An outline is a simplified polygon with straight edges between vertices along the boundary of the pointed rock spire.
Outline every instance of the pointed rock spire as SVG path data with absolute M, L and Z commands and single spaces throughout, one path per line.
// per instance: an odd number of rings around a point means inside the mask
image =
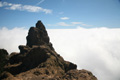
M 36 24 L 36 28 L 38 28 L 42 30 L 45 30 L 45 27 L 41 21 L 39 20 Z
M 32 47 L 34 45 L 40 45 L 47 44 L 48 46 L 49 42 L 49 38 L 46 30 L 45 27 L 41 21 L 39 21 L 36 23 L 36 27 L 31 27 L 29 31 L 27 38 L 26 36 L 27 40 L 27 46 Z

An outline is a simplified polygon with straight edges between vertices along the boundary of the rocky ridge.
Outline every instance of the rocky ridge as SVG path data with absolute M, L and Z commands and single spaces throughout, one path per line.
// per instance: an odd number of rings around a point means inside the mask
M 50 42 L 50 40 L 47 32 L 44 25 L 43 25 L 41 21 L 39 21 L 36 23 L 36 27 L 31 27 L 29 30 L 28 36 L 26 37 L 27 41 L 27 44 L 25 45 L 19 45 L 20 53 L 15 53 L 15 52 L 8 55 L 7 51 L 3 49 L 0 49 L 0 62 L 4 62 L 2 63 L 0 63 L 0 71 L 1 71 L 0 75 L 0 79 L 3 80 L 97 80 L 97 78 L 89 71 L 82 69 L 84 70 L 77 70 L 77 65 L 73 63 L 66 61 L 58 54 L 57 54 L 55 50 Z M 2 58 L 1 56 L 2 54 Z M 1 66 L 2 64 L 2 68 Z

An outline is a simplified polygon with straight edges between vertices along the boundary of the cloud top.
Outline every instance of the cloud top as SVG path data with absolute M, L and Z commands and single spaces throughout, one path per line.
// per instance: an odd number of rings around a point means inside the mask
M 100 28 L 84 29 L 86 28 L 79 28 L 77 29 L 73 29 L 53 30 L 49 30 L 49 34 L 52 42 L 57 52 L 62 55 L 65 59 L 66 60 L 71 61 L 77 64 L 79 69 L 84 69 L 82 68 L 89 70 L 93 72 L 98 79 L 99 80 L 118 80 L 120 79 L 119 74 L 120 74 L 119 70 L 120 72 L 119 66 L 120 68 L 120 38 L 119 33 L 120 35 L 120 29 L 116 29 Z
M 27 32 L 28 32 L 26 29 L 22 28 L 17 28 L 17 27 L 12 29 L 8 29 L 5 27 L 4 27 L 0 29 L 0 48 L 4 48 L 10 53 L 16 51 L 14 52 L 19 52 L 18 47 L 20 45 L 26 45 L 26 40 Z
M 120 28 L 116 29 L 102 28 L 94 28 L 90 29 L 80 28 L 80 27 L 76 29 L 49 29 L 47 30 L 50 37 L 50 39 L 53 44 L 53 46 L 58 53 L 66 59 L 64 60 L 70 61 L 77 64 L 79 69 L 86 69 L 92 71 L 92 72 L 98 79 L 99 80 L 120 80 L 120 75 L 119 77 L 120 71 L 120 35 L 119 37 L 120 32 Z M 18 49 L 18 45 L 25 45 L 26 43 L 27 30 L 23 28 L 18 28 L 10 29 L 10 30 L 4 27 L 0 29 L 0 48 L 4 48 L 8 50 L 8 52 L 19 51 Z

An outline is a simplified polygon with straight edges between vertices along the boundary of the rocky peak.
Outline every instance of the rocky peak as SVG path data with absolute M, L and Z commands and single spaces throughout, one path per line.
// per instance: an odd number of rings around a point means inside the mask
M 39 28 L 41 30 L 46 30 L 45 27 L 41 21 L 39 20 L 36 24 L 36 28 Z
M 2 63 L 3 67 L 2 65 L 2 69 L 0 65 L 0 70 L 2 70 L 2 72 L 0 74 L 0 80 L 97 80 L 97 78 L 90 72 L 86 70 L 77 70 L 77 65 L 68 61 L 66 61 L 58 54 L 56 52 L 53 48 L 51 43 L 50 43 L 48 35 L 44 25 L 43 25 L 41 21 L 39 21 L 36 23 L 36 27 L 31 27 L 29 30 L 27 38 L 27 44 L 25 45 L 19 45 L 20 53 L 12 53 L 11 55 L 7 56 L 8 52 L 4 50 L 0 50 L 0 59 L 2 59 L 2 62 L 5 61 L 5 63 Z M 3 54 L 3 60 L 1 57 Z M 6 55 L 7 57 L 8 59 L 6 59 Z M 1 65 L 1 62 L 0 64 Z
M 27 38 L 26 36 L 27 40 L 27 46 L 32 47 L 34 45 L 45 45 L 43 44 L 49 45 L 50 44 L 48 35 L 46 30 L 45 27 L 41 21 L 39 21 L 36 23 L 36 27 L 31 27 L 29 31 Z

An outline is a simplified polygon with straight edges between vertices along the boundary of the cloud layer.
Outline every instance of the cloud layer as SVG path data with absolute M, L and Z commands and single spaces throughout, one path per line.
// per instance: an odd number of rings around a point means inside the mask
M 10 30 L 4 27 L 1 29 L 0 30 L 0 48 L 4 48 L 8 50 L 7 51 L 10 53 L 16 51 L 14 52 L 19 52 L 18 47 L 20 45 L 25 45 L 26 43 L 26 39 L 27 33 L 28 31 L 23 28 L 15 28 Z
M 49 33 L 49 34 L 51 38 L 52 43 L 54 43 L 54 47 L 55 47 L 57 52 L 61 54 L 65 59 L 73 62 L 77 64 L 79 69 L 83 69 L 81 68 L 87 69 L 93 72 L 98 78 L 98 80 L 118 80 L 120 79 L 119 74 L 120 74 L 119 70 L 120 72 L 119 66 L 120 68 L 120 38 L 119 33 L 120 35 L 120 29 L 114 29 L 100 28 L 96 28 L 90 29 L 78 28 L 80 29 L 62 30 L 51 30 Z M 56 34 L 53 34 L 54 33 Z
M 57 22 L 59 23 L 52 24 L 48 24 L 48 26 L 75 26 L 73 27 L 79 26 L 77 27 L 81 26 L 84 27 L 82 26 L 86 27 L 90 27 L 94 25 L 89 25 L 82 22 L 72 22 L 68 23 L 64 22 Z M 63 17 L 60 19 L 65 20 L 70 19 L 67 17 Z
M 71 61 L 77 64 L 79 69 L 86 69 L 92 71 L 92 72 L 98 79 L 99 80 L 120 80 L 120 75 L 119 77 L 120 71 L 120 38 L 119 33 L 120 35 L 120 29 L 116 29 L 100 28 L 87 29 L 81 28 L 80 27 L 77 29 L 57 29 L 59 30 L 53 29 L 49 29 L 48 31 L 51 41 L 52 42 L 55 49 L 59 54 L 65 58 L 65 60 Z M 11 30 L 6 29 L 8 28 L 3 28 L 1 29 L 0 30 L 0 48 L 4 48 L 8 50 L 9 52 L 18 51 L 18 45 L 23 44 L 21 45 L 26 44 L 26 40 L 25 39 L 28 31 L 23 28 L 15 28 Z
M 25 11 L 32 12 L 43 12 L 47 14 L 52 13 L 52 10 L 48 9 L 45 9 L 41 7 L 29 5 L 16 4 L 5 2 L 0 2 L 0 7 L 4 7 L 4 9 L 13 10 Z

